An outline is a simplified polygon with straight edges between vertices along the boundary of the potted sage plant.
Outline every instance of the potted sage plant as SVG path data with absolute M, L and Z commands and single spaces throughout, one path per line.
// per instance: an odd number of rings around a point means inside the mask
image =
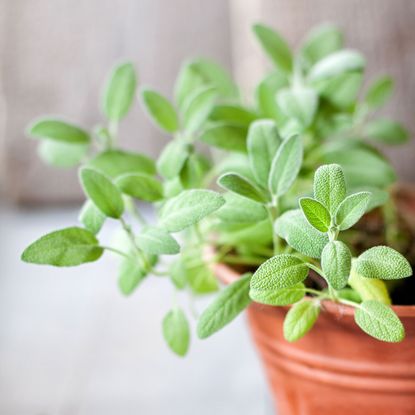
M 44 117 L 31 122 L 27 135 L 39 141 L 39 155 L 47 162 L 58 167 L 79 166 L 79 179 L 86 198 L 79 216 L 79 225 L 53 231 L 30 244 L 21 255 L 24 262 L 63 267 L 98 261 L 107 250 L 119 256 L 118 286 L 127 297 L 153 276 L 163 277 L 177 290 L 189 290 L 194 296 L 219 292 L 197 320 L 197 334 L 201 339 L 211 336 L 247 309 L 252 334 L 264 363 L 279 414 L 409 414 L 415 412 L 415 312 L 412 276 L 415 196 L 410 190 L 393 186 L 397 175 L 376 144 L 403 144 L 410 136 L 403 126 L 394 120 L 376 117 L 376 111 L 388 100 L 394 86 L 390 77 L 380 76 L 362 93 L 365 58 L 357 51 L 344 48 L 342 32 L 330 24 L 313 29 L 295 54 L 278 32 L 258 23 L 253 31 L 273 64 L 273 70 L 258 84 L 252 104 L 243 103 L 237 86 L 222 67 L 204 58 L 184 62 L 176 82 L 173 102 L 151 88 L 140 88 L 138 98 L 152 122 L 172 138 L 157 159 L 121 149 L 118 126 L 137 98 L 137 74 L 130 61 L 116 66 L 109 76 L 101 101 L 105 120 L 89 130 L 62 119 Z M 176 304 L 162 320 L 162 331 L 169 348 L 179 356 L 186 355 L 192 337 L 185 304 Z M 109 220 L 117 222 L 125 238 L 105 242 L 98 234 Z M 153 207 L 155 220 L 149 223 L 142 213 L 143 202 Z M 207 157 L 209 147 L 216 150 Z M 219 282 L 227 286 L 219 291 Z

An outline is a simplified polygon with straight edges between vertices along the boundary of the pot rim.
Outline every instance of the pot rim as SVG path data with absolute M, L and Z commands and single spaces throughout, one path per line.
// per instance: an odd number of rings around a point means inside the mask
M 241 275 L 242 274 L 232 268 L 228 265 L 223 263 L 213 263 L 213 269 L 215 274 L 220 281 L 226 285 L 228 285 L 234 282 L 240 278 Z M 332 301 L 328 300 L 323 301 L 324 310 L 329 313 L 335 315 L 346 315 L 353 316 L 355 311 L 353 307 L 347 305 L 336 303 Z M 415 305 L 391 305 L 392 308 L 396 314 L 400 317 L 415 317 Z M 279 306 L 265 306 L 268 307 L 275 308 Z

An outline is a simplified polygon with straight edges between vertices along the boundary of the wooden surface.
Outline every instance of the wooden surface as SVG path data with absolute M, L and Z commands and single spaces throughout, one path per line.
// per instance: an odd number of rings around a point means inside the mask
M 404 122 L 413 134 L 415 130 L 415 2 L 411 0 L 260 0 L 253 1 L 244 0 L 231 0 L 231 28 L 233 52 L 233 62 L 237 79 L 243 84 L 248 96 L 268 67 L 268 62 L 260 50 L 252 35 L 251 28 L 252 24 L 259 21 L 274 27 L 286 38 L 292 46 L 298 47 L 304 34 L 314 25 L 324 22 L 331 22 L 340 26 L 345 32 L 347 45 L 360 50 L 368 57 L 367 75 L 369 79 L 381 74 L 389 74 L 396 79 L 396 89 L 394 97 L 383 112 Z M 388 148 L 387 152 L 403 180 L 415 181 L 415 141 L 413 140 L 408 146 L 396 148 Z

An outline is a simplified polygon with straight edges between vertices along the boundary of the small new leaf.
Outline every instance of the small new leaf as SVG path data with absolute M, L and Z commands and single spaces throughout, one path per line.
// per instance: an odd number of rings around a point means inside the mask
M 382 106 L 388 99 L 391 95 L 393 91 L 393 80 L 388 76 L 384 76 L 377 79 L 370 87 L 366 95 L 365 99 L 365 103 L 372 109 L 376 109 Z
M 176 138 L 168 144 L 163 150 L 157 162 L 157 169 L 161 176 L 167 179 L 172 179 L 176 177 L 181 171 L 185 163 L 189 156 L 190 152 L 190 148 L 188 144 L 182 140 L 178 138 Z
M 296 135 L 291 137 L 285 141 L 283 143 L 279 148 L 272 162 L 272 164 L 269 179 L 269 189 L 272 194 L 278 197 L 286 193 L 294 182 L 300 170 L 303 157 L 303 148 L 301 136 Z
M 154 91 L 148 89 L 144 89 L 141 91 L 142 101 L 146 109 L 148 114 L 157 126 L 169 133 L 173 133 L 177 131 L 179 127 L 179 123 L 178 118 L 176 111 L 171 103 L 164 97 L 158 93 Z
M 355 310 L 355 320 L 358 326 L 369 335 L 379 340 L 387 342 L 399 342 L 403 340 L 405 335 L 404 327 L 398 317 L 390 307 L 384 304 L 374 300 L 368 300 L 370 301 L 365 301 Z
M 189 347 L 190 337 L 190 330 L 188 321 L 182 309 L 178 308 L 174 308 L 164 317 L 162 325 L 163 333 L 164 338 L 171 350 L 179 356 L 185 356 L 187 352 Z
M 85 193 L 93 202 L 98 209 L 104 214 L 109 217 L 116 218 L 116 219 L 120 218 L 124 211 L 124 204 L 121 193 L 115 185 L 103 174 L 93 169 L 87 168 L 82 168 L 80 171 L 80 178 L 83 189 Z
M 87 153 L 89 146 L 86 144 L 71 144 L 47 139 L 40 142 L 38 148 L 38 155 L 44 162 L 50 165 L 61 168 L 69 168 L 78 165 L 83 160 Z
M 256 302 L 268 305 L 277 306 L 284 306 L 288 305 L 293 304 L 299 301 L 304 297 L 305 293 L 305 287 L 303 283 L 299 283 L 291 287 L 280 289 L 271 289 L 268 291 L 259 291 L 251 290 L 250 293 L 251 299 Z
M 330 227 L 331 219 L 330 213 L 328 211 L 320 202 L 311 198 L 304 197 L 300 199 L 299 203 L 302 210 L 306 218 L 311 225 L 318 230 L 324 233 L 328 231 Z
M 351 195 L 345 198 L 340 204 L 337 209 L 336 214 L 336 223 L 340 230 L 345 230 L 351 227 L 358 222 L 367 210 L 370 202 L 371 197 L 371 193 L 367 192 L 360 192 Z
M 125 63 L 116 67 L 111 74 L 108 80 L 105 90 L 103 100 L 103 110 L 108 119 L 116 122 L 122 119 L 128 112 L 134 99 L 137 83 L 136 75 L 134 67 L 131 63 Z
M 248 132 L 247 143 L 249 160 L 252 171 L 258 184 L 265 188 L 268 186 L 268 179 L 272 161 L 280 145 L 282 140 L 279 134 L 275 121 L 271 120 L 257 120 L 251 124 Z
M 246 274 L 240 278 L 240 279 L 229 285 L 217 295 L 215 299 L 202 314 L 199 319 L 197 327 L 197 333 L 199 338 L 203 339 L 208 337 L 218 331 L 233 320 L 250 304 L 251 300 L 249 296 L 249 291 L 251 274 Z
M 144 228 L 137 236 L 136 240 L 138 247 L 144 251 L 150 254 L 160 255 L 162 254 L 169 255 L 173 255 L 179 253 L 180 247 L 176 240 L 168 233 L 162 229 L 151 227 Z
M 159 225 L 169 232 L 178 232 L 198 222 L 207 216 L 219 209 L 225 202 L 224 198 L 219 194 L 210 190 L 194 189 L 184 191 L 177 196 L 169 200 L 163 207 L 161 214 Z
M 73 124 L 61 120 L 53 119 L 41 119 L 34 122 L 28 129 L 28 134 L 35 138 L 46 139 L 69 144 L 86 144 L 90 142 L 90 137 L 88 132 Z
M 406 278 L 412 275 L 412 270 L 411 266 L 404 256 L 392 248 L 385 246 L 376 246 L 364 252 L 358 257 L 354 263 L 354 268 L 357 273 L 363 277 L 368 278 L 373 278 L 387 280 Z
M 349 249 L 342 241 L 332 241 L 327 244 L 323 250 L 321 258 L 321 264 L 323 272 L 329 283 L 334 289 L 339 290 L 346 286 L 350 275 L 352 255 Z
M 293 342 L 304 336 L 314 325 L 320 313 L 320 305 L 311 300 L 306 300 L 293 305 L 288 312 L 284 320 L 283 329 L 284 337 L 288 342 Z
M 346 184 L 342 168 L 336 164 L 332 164 L 319 167 L 316 172 L 314 178 L 314 196 L 321 204 L 327 208 L 330 214 L 334 216 L 339 205 L 344 199 L 346 195 Z
M 138 258 L 129 257 L 123 259 L 120 265 L 119 274 L 118 285 L 120 290 L 122 294 L 127 295 L 125 296 L 132 294 L 137 287 L 145 277 L 146 277 L 147 273 L 143 264 Z
M 218 182 L 217 180 L 218 185 L 227 190 L 258 202 L 265 202 L 266 198 L 260 189 L 253 185 L 249 180 L 242 176 L 236 173 L 226 173 L 219 177 Z
M 103 250 L 98 244 L 98 241 L 94 234 L 85 229 L 77 227 L 71 227 L 55 231 L 41 237 L 26 248 L 22 254 L 21 259 L 25 262 L 37 264 L 59 266 L 59 267 L 70 266 L 76 266 L 84 263 L 96 261 L 101 257 Z
M 287 254 L 280 254 L 269 259 L 262 264 L 255 272 L 251 280 L 251 287 L 250 294 L 251 298 L 256 298 L 269 292 L 280 289 L 292 287 L 298 283 L 303 281 L 307 276 L 309 271 L 307 266 L 300 258 Z

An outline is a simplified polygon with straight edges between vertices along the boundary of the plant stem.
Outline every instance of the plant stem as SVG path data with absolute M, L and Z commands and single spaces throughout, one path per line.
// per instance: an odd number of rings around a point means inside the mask
M 264 261 L 263 259 L 259 258 L 250 257 L 246 257 L 234 255 L 224 255 L 222 259 L 223 262 L 231 264 L 249 265 L 253 265 L 257 266 L 261 265 Z
M 278 200 L 274 200 L 272 204 L 272 205 L 267 208 L 272 227 L 273 243 L 273 249 L 274 255 L 276 255 L 280 253 L 281 249 L 280 239 L 276 233 L 273 227 L 274 227 L 274 223 L 277 218 L 279 214 L 278 209 Z
M 105 250 L 110 251 L 126 258 L 130 258 L 130 256 L 124 252 L 115 248 L 107 246 L 101 245 L 100 246 L 101 248 Z

